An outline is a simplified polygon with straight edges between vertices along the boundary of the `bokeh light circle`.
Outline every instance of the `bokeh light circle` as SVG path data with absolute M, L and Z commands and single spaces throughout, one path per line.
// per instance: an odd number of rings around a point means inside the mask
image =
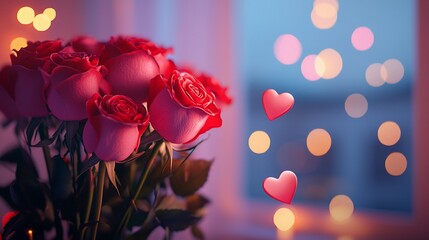
M 383 64 L 379 63 L 373 63 L 366 69 L 365 76 L 367 82 L 370 86 L 375 87 L 379 87 L 383 85 L 384 83 L 384 79 L 385 79 L 387 75 L 386 70 Z
M 280 36 L 276 39 L 274 46 L 274 53 L 277 59 L 283 64 L 287 64 L 287 65 L 296 63 L 300 57 L 302 52 L 302 47 L 300 41 L 293 35 L 289 34 L 285 34 Z
M 20 8 L 17 13 L 17 20 L 22 24 L 29 24 L 33 22 L 35 15 L 35 11 L 30 7 L 27 6 Z
M 388 173 L 393 176 L 398 176 L 402 175 L 405 171 L 407 167 L 407 160 L 405 156 L 402 153 L 398 152 L 394 152 L 390 154 L 389 155 L 385 161 L 385 168 Z
M 51 25 L 51 21 L 49 17 L 47 15 L 43 14 L 39 14 L 35 16 L 33 23 L 34 28 L 38 31 L 46 31 Z
M 372 47 L 372 46 L 374 42 L 374 36 L 372 30 L 367 27 L 358 27 L 353 31 L 351 39 L 352 44 L 354 48 L 360 51 L 365 51 Z
M 270 145 L 270 138 L 268 134 L 266 132 L 262 131 L 254 131 L 250 136 L 248 140 L 248 144 L 251 151 L 257 154 L 261 154 L 266 152 L 269 149 Z
M 313 54 L 306 56 L 303 60 L 301 64 L 301 71 L 303 75 L 307 80 L 312 81 L 316 81 L 320 79 L 320 77 L 317 72 L 315 67 L 315 63 L 317 55 Z
M 56 17 L 56 12 L 54 8 L 47 8 L 43 11 L 43 15 L 44 13 L 52 22 Z
M 314 26 L 319 29 L 327 29 L 332 28 L 335 24 L 337 20 L 338 15 L 336 14 L 335 13 L 332 17 L 326 18 L 323 17 L 318 15 L 318 11 L 314 8 L 311 13 L 311 19 Z
M 337 195 L 330 201 L 329 208 L 330 214 L 332 218 L 338 221 L 344 221 L 348 219 L 352 216 L 354 209 L 354 205 L 352 201 L 348 196 L 344 195 Z
M 15 48 L 16 51 L 18 51 L 22 48 L 27 46 L 27 39 L 22 37 L 18 37 L 14 39 L 11 42 L 10 47 L 10 49 L 12 52 Z
M 317 156 L 322 156 L 324 155 L 330 150 L 332 141 L 330 135 L 326 130 L 319 128 L 316 129 L 312 130 L 308 135 L 306 140 L 307 148 L 312 155 Z
M 275 213 L 273 219 L 275 225 L 278 229 L 282 231 L 286 231 L 290 229 L 294 225 L 295 221 L 295 216 L 293 212 L 290 209 L 286 208 L 279 208 Z
M 345 109 L 348 115 L 353 118 L 359 118 L 363 116 L 367 112 L 368 108 L 368 102 L 366 98 L 361 94 L 356 93 L 348 96 L 345 102 Z
M 380 142 L 384 145 L 389 146 L 396 144 L 399 140 L 401 136 L 401 130 L 398 124 L 392 121 L 386 121 L 381 124 L 378 129 L 378 138 Z
M 314 0 L 313 5 L 313 7 L 314 9 L 317 5 L 326 3 L 327 4 L 328 4 L 335 8 L 335 9 L 338 13 L 339 7 L 338 0 Z
M 317 56 L 315 62 L 315 68 L 318 75 L 325 79 L 332 79 L 338 76 L 342 70 L 343 64 L 341 55 L 335 50 L 330 48 L 329 48 L 322 50 Z
M 394 84 L 397 83 L 403 78 L 404 74 L 404 68 L 402 64 L 399 60 L 395 59 L 390 59 L 386 61 L 385 61 L 383 65 L 386 70 L 386 74 L 387 73 L 384 79 L 383 80 L 388 83 L 390 84 Z

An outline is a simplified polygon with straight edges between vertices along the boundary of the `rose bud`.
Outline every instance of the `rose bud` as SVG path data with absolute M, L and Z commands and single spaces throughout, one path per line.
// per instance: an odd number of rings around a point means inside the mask
M 117 37 L 111 39 L 105 48 L 100 58 L 101 63 L 105 65 L 109 71 L 107 79 L 111 84 L 114 94 L 120 94 L 129 96 L 134 100 L 139 103 L 147 101 L 149 93 L 149 87 L 151 79 L 164 72 L 170 74 L 174 65 L 172 61 L 166 59 L 164 56 L 172 51 L 170 49 L 159 47 L 148 40 L 140 38 L 128 37 Z
M 149 122 L 149 116 L 144 106 L 136 103 L 129 97 L 120 95 L 106 95 L 102 97 L 96 93 L 87 103 L 88 120 L 84 128 L 83 135 L 83 142 L 87 152 L 91 152 L 96 153 L 97 157 L 105 161 L 121 161 L 126 159 L 132 152 L 138 148 L 140 139 L 142 135 L 148 126 Z
M 7 119 L 12 120 L 19 119 L 20 115 L 17 109 L 14 96 L 15 96 L 14 88 L 16 81 L 16 73 L 12 70 L 11 66 L 4 66 L 0 71 L 0 111 L 4 114 Z
M 57 66 L 52 70 L 52 74 L 44 76 L 50 81 L 50 86 L 48 90 L 47 99 L 47 103 L 53 115 L 62 120 L 81 120 L 87 118 L 86 103 L 95 93 L 107 94 L 111 92 L 111 88 L 100 72 L 102 69 L 98 64 L 98 58 L 90 56 L 82 52 L 69 53 L 67 52 L 53 53 L 50 60 Z
M 49 84 L 42 78 L 41 72 L 51 72 L 51 67 L 50 55 L 59 51 L 62 49 L 61 42 L 59 39 L 54 41 L 34 42 L 28 42 L 28 46 L 17 51 L 13 54 L 11 54 L 11 60 L 13 68 L 17 75 L 14 87 L 15 96 L 14 96 L 16 105 L 19 112 L 22 116 L 35 117 L 40 117 L 49 115 L 49 111 L 46 105 L 46 101 L 45 92 Z
M 170 78 L 166 79 L 160 76 L 152 80 L 151 87 L 151 93 L 148 105 L 149 112 L 151 116 L 151 123 L 154 128 L 163 138 L 172 143 L 181 144 L 190 142 L 196 139 L 202 134 L 212 128 L 220 127 L 223 124 L 220 116 L 220 110 L 216 105 L 214 101 L 215 98 L 212 92 L 208 91 L 203 84 L 191 75 L 185 72 L 174 71 Z

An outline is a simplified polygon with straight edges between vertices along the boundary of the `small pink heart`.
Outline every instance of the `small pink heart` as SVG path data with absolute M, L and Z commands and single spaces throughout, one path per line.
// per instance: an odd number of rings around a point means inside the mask
M 294 103 L 294 97 L 289 93 L 283 93 L 279 95 L 276 91 L 272 89 L 267 89 L 263 94 L 262 101 L 264 108 L 264 109 L 269 120 L 273 120 L 281 116 L 286 113 L 293 107 Z
M 297 187 L 297 178 L 295 174 L 291 171 L 283 171 L 278 179 L 271 177 L 266 178 L 263 183 L 263 188 L 267 195 L 281 202 L 289 204 L 291 203 Z

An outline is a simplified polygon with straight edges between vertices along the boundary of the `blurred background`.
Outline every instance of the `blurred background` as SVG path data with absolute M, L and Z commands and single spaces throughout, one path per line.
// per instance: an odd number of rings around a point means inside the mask
M 161 45 L 174 48 L 173 59 L 179 63 L 194 67 L 212 75 L 228 86 L 235 103 L 223 112 L 224 126 L 211 134 L 209 139 L 197 150 L 196 155 L 216 159 L 204 191 L 213 201 L 202 224 L 208 239 L 418 239 L 429 238 L 429 196 L 428 189 L 423 185 L 429 181 L 428 151 L 424 147 L 428 137 L 428 111 L 425 105 L 429 99 L 423 93 L 429 89 L 424 77 L 429 75 L 424 67 L 429 63 L 422 53 L 427 52 L 428 18 L 418 13 L 429 9 L 424 0 L 371 1 L 301 0 L 243 1 L 152 0 L 34 1 L 2 1 L 0 11 L 0 65 L 8 64 L 11 50 L 26 46 L 26 41 L 44 40 L 61 38 L 66 41 L 77 35 L 88 35 L 105 42 L 113 35 L 132 35 L 148 38 Z M 277 177 L 285 170 L 294 171 L 298 178 L 298 187 L 292 205 L 283 205 L 267 196 L 262 189 L 262 181 L 268 177 Z M 271 87 L 279 93 L 288 92 L 295 97 L 295 105 L 289 113 L 273 121 L 267 120 L 261 100 L 263 92 Z M 12 129 L 0 129 L 0 152 L 4 152 L 17 144 Z M 14 173 L 2 170 L 1 186 L 12 180 Z M 188 239 L 191 235 L 184 231 L 176 238 Z M 9 208 L 1 202 L 0 216 Z M 39 169 L 43 177 L 47 175 L 42 165 Z

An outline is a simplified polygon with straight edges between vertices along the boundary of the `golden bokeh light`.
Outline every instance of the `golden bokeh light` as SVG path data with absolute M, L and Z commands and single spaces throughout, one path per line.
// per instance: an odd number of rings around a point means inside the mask
M 270 138 L 268 134 L 266 132 L 262 131 L 254 131 L 250 136 L 248 140 L 248 144 L 251 151 L 257 154 L 261 154 L 266 152 L 269 149 L 270 145 Z
M 315 68 L 318 75 L 325 79 L 332 79 L 338 76 L 342 69 L 343 65 L 342 58 L 340 54 L 335 50 L 330 48 L 329 48 L 322 50 L 317 56 L 315 62 Z
M 15 48 L 16 51 L 18 51 L 22 48 L 27 46 L 27 39 L 22 37 L 18 37 L 14 39 L 11 42 L 10 47 L 10 49 L 12 52 Z
M 330 150 L 331 146 L 331 136 L 326 130 L 319 128 L 313 130 L 308 134 L 306 142 L 307 146 L 308 149 L 311 154 L 315 156 L 322 156 L 324 155 Z
M 386 70 L 383 64 L 379 63 L 374 63 L 369 66 L 368 67 L 365 74 L 365 77 L 368 84 L 373 87 L 379 87 L 383 85 L 385 81 L 383 80 L 386 78 L 387 74 Z
M 47 8 L 43 11 L 43 15 L 44 13 L 52 22 L 56 17 L 56 12 L 54 8 Z
M 338 0 L 314 0 L 313 7 L 314 9 L 317 5 L 322 4 L 328 4 L 335 8 L 336 12 L 337 10 L 338 12 L 339 8 Z
M 38 31 L 46 31 L 51 25 L 51 21 L 49 17 L 47 15 L 43 14 L 39 14 L 35 16 L 33 23 L 34 28 Z
M 401 136 L 401 130 L 398 124 L 392 121 L 386 121 L 379 126 L 378 131 L 378 138 L 380 142 L 384 145 L 389 146 L 396 144 L 399 140 Z
M 33 21 L 35 17 L 35 11 L 30 7 L 27 6 L 20 8 L 17 13 L 17 20 L 22 24 L 31 24 Z
M 281 231 L 287 231 L 292 228 L 295 222 L 295 216 L 293 212 L 290 209 L 286 208 L 279 208 L 275 213 L 273 219 L 275 226 Z
M 348 196 L 344 195 L 337 195 L 330 201 L 329 208 L 330 213 L 331 217 L 337 221 L 344 221 L 348 219 L 352 216 L 354 209 L 354 205 L 352 201 Z
M 311 13 L 311 19 L 314 26 L 319 29 L 328 29 L 334 26 L 337 20 L 337 14 L 333 15 L 332 17 L 326 18 L 323 17 L 317 14 L 316 9 L 313 9 Z
M 335 17 L 335 16 L 337 13 L 337 9 L 332 4 L 328 3 L 317 3 L 314 7 L 315 14 L 320 17 L 323 18 L 330 18 Z
M 386 61 L 385 61 L 383 65 L 386 71 L 386 74 L 383 79 L 386 83 L 393 84 L 397 83 L 403 78 L 404 74 L 404 68 L 402 64 L 399 60 L 395 59 L 390 59 Z
M 348 115 L 353 118 L 359 118 L 363 116 L 367 112 L 368 108 L 368 102 L 367 100 L 363 95 L 355 93 L 348 96 L 345 102 L 345 109 Z
M 392 152 L 386 159 L 385 164 L 385 168 L 388 173 L 393 176 L 398 176 L 402 175 L 405 171 L 407 167 L 407 160 L 405 156 L 402 153 L 398 152 Z

